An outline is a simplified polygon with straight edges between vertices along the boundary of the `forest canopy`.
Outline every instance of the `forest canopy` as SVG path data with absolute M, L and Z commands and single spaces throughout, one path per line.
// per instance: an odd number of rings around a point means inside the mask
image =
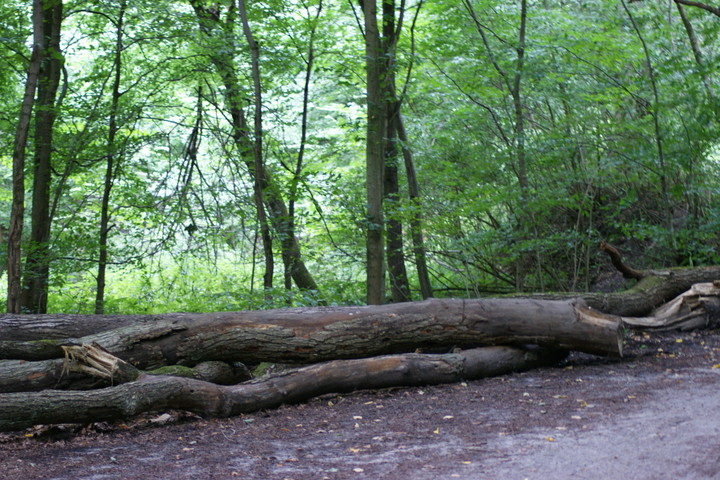
M 610 281 L 612 269 L 598 246 L 602 241 L 617 247 L 640 269 L 720 264 L 720 132 L 718 86 L 720 14 L 710 5 L 686 1 L 617 0 L 492 2 L 487 0 L 350 2 L 319 0 L 248 2 L 240 0 L 127 1 L 9 0 L 0 4 L 0 228 L 8 312 L 123 313 L 244 310 L 293 305 L 381 303 L 431 297 L 468 297 L 524 291 L 580 291 L 622 287 Z

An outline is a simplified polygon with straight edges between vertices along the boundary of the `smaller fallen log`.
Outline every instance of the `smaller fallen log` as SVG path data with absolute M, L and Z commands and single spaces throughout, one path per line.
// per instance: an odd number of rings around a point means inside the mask
M 100 375 L 80 369 L 68 369 L 68 359 L 55 359 L 32 362 L 23 360 L 0 360 L 0 393 L 39 391 L 49 389 L 88 390 L 122 383 L 122 376 L 115 372 L 113 362 L 99 353 L 92 360 L 102 366 L 98 371 L 109 371 L 110 375 Z M 191 367 L 172 365 L 159 368 L 145 373 L 187 377 L 223 385 L 231 385 L 248 380 L 253 377 L 246 366 L 240 363 L 231 363 L 215 361 L 206 361 Z M 81 346 L 65 346 L 68 357 L 78 355 L 88 355 L 88 351 L 83 351 Z M 97 352 L 107 352 L 95 343 L 92 348 Z
M 709 266 L 710 267 L 675 268 L 664 270 L 650 270 L 642 272 L 643 276 L 635 285 L 624 291 L 610 293 L 594 292 L 578 293 L 574 292 L 562 293 L 548 293 L 524 295 L 521 297 L 539 300 L 558 300 L 572 298 L 581 298 L 587 305 L 595 310 L 609 314 L 626 317 L 637 317 L 648 316 L 655 309 L 691 288 L 693 284 L 712 282 L 720 278 L 720 266 Z M 2 332 L 2 324 L 0 320 L 0 335 Z
M 397 386 L 430 385 L 470 380 L 543 366 L 556 365 L 567 353 L 552 349 L 508 347 L 488 347 L 438 355 L 412 353 L 351 360 L 338 360 L 287 371 L 277 375 L 230 386 L 224 386 L 189 378 L 142 374 L 130 365 L 92 346 L 72 347 L 69 370 L 77 370 L 104 378 L 111 378 L 116 386 L 88 391 L 47 390 L 43 391 L 0 394 L 0 431 L 20 430 L 37 424 L 86 423 L 126 418 L 146 411 L 169 409 L 187 410 L 206 417 L 226 417 L 303 401 L 316 396 L 331 393 L 342 393 L 360 389 L 376 389 Z
M 691 289 L 655 310 L 650 317 L 622 317 L 623 323 L 629 327 L 660 331 L 671 330 L 678 330 L 683 331 L 704 328 L 715 328 L 720 327 L 720 281 L 717 280 L 711 283 L 700 283 L 693 285 Z

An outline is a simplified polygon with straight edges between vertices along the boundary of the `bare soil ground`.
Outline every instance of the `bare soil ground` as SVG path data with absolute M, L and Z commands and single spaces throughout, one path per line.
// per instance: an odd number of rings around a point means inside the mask
M 419 388 L 399 388 L 320 397 L 304 404 L 222 420 L 201 419 L 179 412 L 158 412 L 122 423 L 102 423 L 84 427 L 42 428 L 0 435 L 0 478 L 8 480 L 193 479 L 328 479 L 543 479 L 547 478 L 720 479 L 720 331 L 655 334 L 627 333 L 625 359 L 613 360 L 573 353 L 562 366 L 463 383 Z

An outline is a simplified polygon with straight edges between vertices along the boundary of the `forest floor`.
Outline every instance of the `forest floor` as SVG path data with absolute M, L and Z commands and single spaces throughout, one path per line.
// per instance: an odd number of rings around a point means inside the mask
M 627 333 L 624 359 L 608 359 L 574 353 L 558 368 L 547 368 L 464 383 L 418 388 L 398 388 L 319 397 L 303 404 L 221 420 L 200 419 L 180 412 L 157 412 L 123 423 L 100 423 L 85 427 L 37 428 L 23 432 L 0 434 L 0 478 L 7 480 L 208 479 L 308 480 L 383 479 L 467 479 L 622 478 L 645 479 L 682 478 L 720 478 L 720 331 L 653 334 Z

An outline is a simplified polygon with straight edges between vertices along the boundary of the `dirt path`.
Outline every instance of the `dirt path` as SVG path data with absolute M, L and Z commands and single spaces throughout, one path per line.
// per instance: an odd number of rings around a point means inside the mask
M 563 368 L 545 369 L 460 384 L 421 388 L 406 388 L 322 397 L 302 405 L 284 407 L 277 410 L 223 420 L 180 419 L 163 426 L 151 426 L 151 415 L 128 424 L 101 424 L 69 433 L 48 432 L 30 437 L 31 431 L 14 434 L 0 434 L 0 478 L 10 480 L 149 479 L 331 479 L 544 479 L 549 478 L 720 479 L 720 332 L 627 336 L 626 359 L 615 361 L 574 354 Z

